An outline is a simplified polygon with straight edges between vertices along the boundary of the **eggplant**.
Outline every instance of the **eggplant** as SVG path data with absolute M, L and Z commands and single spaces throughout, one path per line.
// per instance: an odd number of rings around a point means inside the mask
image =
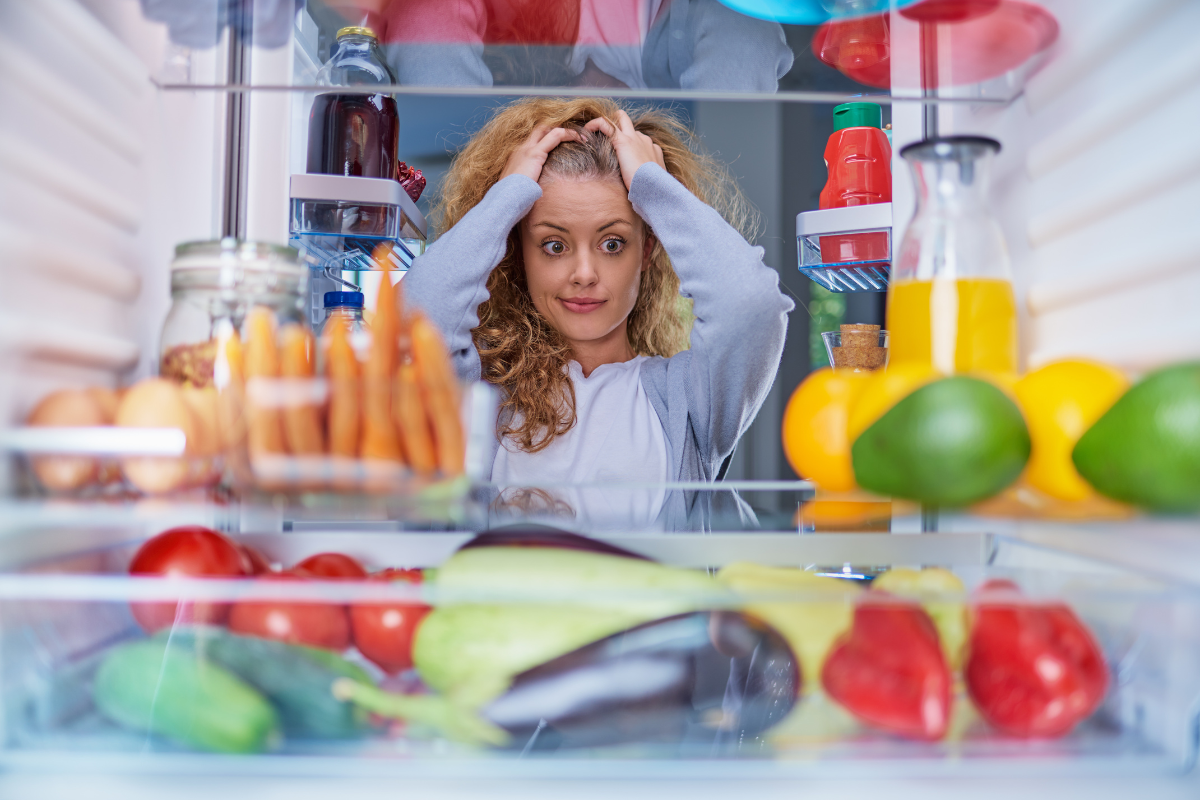
M 654 560 L 645 556 L 608 543 L 565 531 L 549 526 L 527 523 L 506 526 L 485 531 L 478 534 L 458 549 L 463 550 L 485 547 L 528 547 L 565 549 L 619 556 L 647 561 Z
M 761 745 L 763 733 L 790 712 L 800 697 L 802 679 L 799 661 L 781 634 L 755 617 L 735 611 L 706 611 L 681 614 L 641 624 L 591 643 L 517 674 L 504 688 L 475 705 L 460 693 L 405 696 L 347 678 L 334 682 L 334 695 L 379 715 L 433 728 L 458 741 L 528 752 L 628 744 L 699 745 L 704 756 Z
M 753 741 L 793 709 L 802 688 L 799 662 L 780 633 L 756 619 L 736 611 L 686 613 L 642 624 L 580 648 L 517 675 L 506 692 L 480 709 L 482 718 L 510 734 L 510 746 L 526 751 L 636 743 L 714 742 L 737 747 Z

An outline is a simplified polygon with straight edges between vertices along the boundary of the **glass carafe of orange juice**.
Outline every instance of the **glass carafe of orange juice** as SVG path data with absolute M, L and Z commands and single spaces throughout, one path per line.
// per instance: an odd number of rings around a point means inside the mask
M 916 213 L 905 234 L 893 268 L 887 307 L 887 326 L 890 332 L 890 364 L 915 363 L 928 364 L 945 373 L 984 371 L 1015 373 L 1017 368 L 1017 320 L 1009 257 L 1002 233 L 986 206 L 987 174 L 991 159 L 1001 146 L 994 140 L 970 135 L 925 140 L 905 147 L 900 154 L 909 162 L 918 194 Z

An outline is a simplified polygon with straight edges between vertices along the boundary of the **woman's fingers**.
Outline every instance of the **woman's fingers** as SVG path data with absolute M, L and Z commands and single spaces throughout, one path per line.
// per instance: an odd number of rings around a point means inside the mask
M 586 124 L 584 129 L 593 132 L 599 132 L 610 138 L 616 134 L 617 130 L 611 121 L 603 117 L 597 117 Z
M 576 141 L 580 139 L 578 131 L 559 127 L 554 128 L 544 124 L 535 127 L 524 143 L 512 152 L 501 175 L 501 179 L 516 174 L 524 175 L 535 181 L 540 179 L 541 171 L 548 157 L 548 153 L 564 141 Z
M 665 168 L 665 160 L 662 150 L 651 137 L 638 131 L 628 113 L 623 110 L 618 110 L 616 123 L 603 117 L 593 119 L 585 125 L 585 130 L 599 132 L 609 137 L 616 152 L 620 166 L 622 178 L 627 188 L 631 188 L 632 178 L 643 164 L 653 162 Z
M 631 136 L 636 135 L 637 131 L 628 113 L 622 109 L 618 109 L 617 123 L 622 133 Z
M 580 137 L 577 131 L 563 128 L 554 128 L 547 132 L 536 145 L 536 150 L 541 153 L 548 155 L 550 151 L 565 141 L 577 141 Z

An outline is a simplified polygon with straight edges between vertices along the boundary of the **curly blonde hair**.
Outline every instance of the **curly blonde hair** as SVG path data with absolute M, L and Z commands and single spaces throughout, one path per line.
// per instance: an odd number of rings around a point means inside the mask
M 503 390 L 499 435 L 509 437 L 525 452 L 538 452 L 576 424 L 575 397 L 566 366 L 572 355 L 568 342 L 538 313 L 528 292 L 518 230 L 516 226 L 509 234 L 505 255 L 487 279 L 489 298 L 479 308 L 480 324 L 471 331 L 481 358 L 483 378 Z M 450 228 L 475 206 L 499 179 L 510 156 L 539 124 L 581 130 L 586 123 L 601 116 L 615 122 L 620 105 L 608 98 L 533 98 L 521 99 L 499 110 L 455 158 L 446 176 L 434 216 L 440 232 Z M 749 240 L 758 228 L 758 218 L 725 167 L 701 151 L 693 133 L 671 113 L 658 109 L 625 107 L 638 131 L 649 136 L 662 150 L 667 171 L 701 200 L 712 207 Z M 627 334 L 632 350 L 640 355 L 669 357 L 687 348 L 691 317 L 689 306 L 680 300 L 678 278 L 662 245 L 655 241 L 647 268 L 642 272 L 637 299 L 628 319 Z M 609 138 L 601 134 L 584 135 L 582 142 L 565 142 L 550 152 L 543 174 L 588 179 L 621 179 L 619 163 Z

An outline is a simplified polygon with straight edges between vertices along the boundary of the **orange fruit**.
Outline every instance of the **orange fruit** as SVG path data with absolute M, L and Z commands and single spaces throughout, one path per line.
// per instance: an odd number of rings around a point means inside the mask
M 821 499 L 817 499 L 801 504 L 796 513 L 796 523 L 798 527 L 819 532 L 840 531 L 889 531 L 892 515 L 892 505 L 891 501 L 869 500 L 839 500 Z
M 1048 496 L 1059 500 L 1078 501 L 1092 497 L 1096 493 L 1079 474 L 1072 461 L 1072 451 L 1080 437 L 1128 390 L 1129 382 L 1120 371 L 1101 363 L 1079 358 L 1050 363 L 1022 377 L 1016 386 L 1016 394 L 1031 436 L 1032 452 L 1024 476 L 1027 483 Z
M 848 491 L 855 488 L 847 427 L 850 406 L 867 379 L 861 373 L 835 372 L 828 367 L 812 372 L 797 388 L 789 401 L 783 417 L 782 440 L 785 454 L 794 470 L 803 477 L 830 491 Z

